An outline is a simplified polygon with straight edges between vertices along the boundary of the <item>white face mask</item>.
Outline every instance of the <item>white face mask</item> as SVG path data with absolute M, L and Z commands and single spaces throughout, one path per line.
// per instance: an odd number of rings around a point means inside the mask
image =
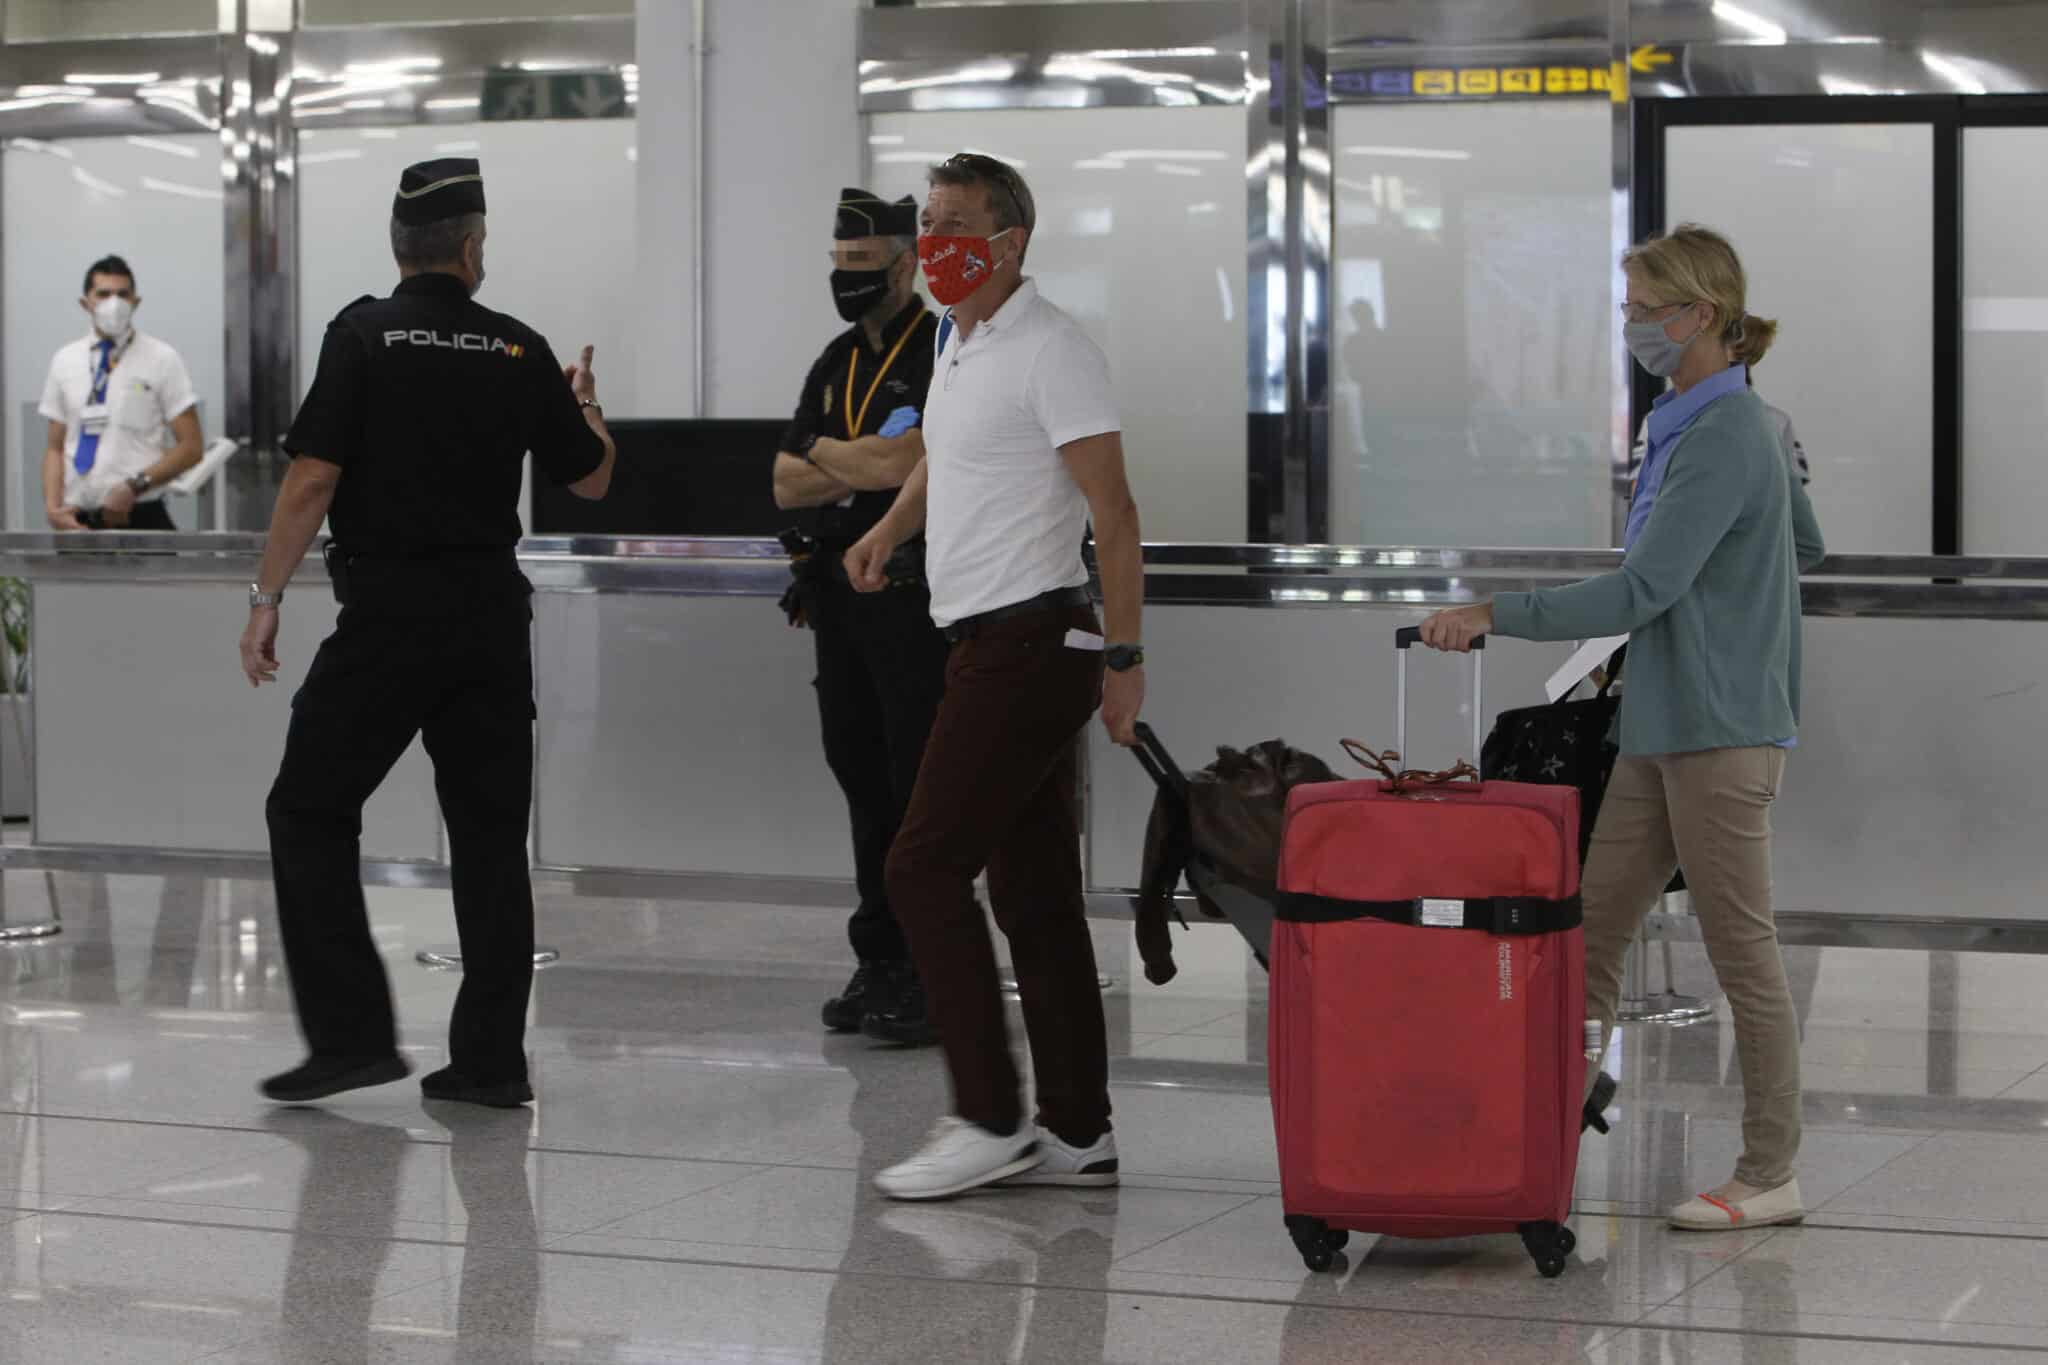
M 110 296 L 97 302 L 92 310 L 96 328 L 104 336 L 117 341 L 125 338 L 129 332 L 134 311 L 134 304 L 128 299 L 117 296 Z

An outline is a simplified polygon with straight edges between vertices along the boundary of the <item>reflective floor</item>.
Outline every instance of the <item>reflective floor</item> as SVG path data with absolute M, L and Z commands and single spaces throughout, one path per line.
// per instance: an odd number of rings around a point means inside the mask
M 1589 1141 L 1580 1178 L 1579 1250 L 1562 1280 L 1540 1280 L 1513 1238 L 1432 1243 L 1356 1239 L 1338 1274 L 1309 1275 L 1282 1233 L 1263 1062 L 1264 978 L 1230 933 L 1202 926 L 1180 940 L 1181 977 L 1165 989 L 1142 984 L 1123 923 L 1101 922 L 1125 1185 L 1117 1191 L 1015 1191 L 917 1207 L 884 1205 L 866 1177 L 913 1145 L 946 1101 L 936 1056 L 820 1036 L 815 1010 L 845 971 L 836 917 L 816 909 L 547 898 L 541 926 L 564 960 L 538 976 L 530 1037 L 538 1104 L 511 1114 L 424 1105 L 411 1084 L 356 1093 L 319 1110 L 273 1110 L 250 1087 L 300 1055 L 265 884 L 8 870 L 0 880 L 6 922 L 62 914 L 63 937 L 0 947 L 0 1362 L 274 1362 L 1094 1362 L 1698 1362 L 1976 1365 L 2048 1355 L 2048 959 L 1836 950 L 1793 953 L 1810 1091 L 1802 1181 L 1816 1216 L 1801 1229 L 1687 1237 L 1663 1228 L 1657 1210 L 1730 1174 L 1740 1100 L 1727 1021 L 1627 1032 L 1616 1060 L 1627 1080 L 1614 1137 Z M 414 951 L 449 940 L 444 892 L 372 891 L 415 1064 L 437 1064 L 456 976 L 415 967 Z M 1696 950 L 1682 950 L 1680 987 L 1711 988 Z

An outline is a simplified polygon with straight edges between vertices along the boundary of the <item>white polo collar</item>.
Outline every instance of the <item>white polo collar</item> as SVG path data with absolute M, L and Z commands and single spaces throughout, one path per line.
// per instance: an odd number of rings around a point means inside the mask
M 1037 300 L 1039 296 L 1034 277 L 1024 277 L 1017 289 L 992 316 L 982 324 L 982 330 L 1001 331 L 1017 321 Z

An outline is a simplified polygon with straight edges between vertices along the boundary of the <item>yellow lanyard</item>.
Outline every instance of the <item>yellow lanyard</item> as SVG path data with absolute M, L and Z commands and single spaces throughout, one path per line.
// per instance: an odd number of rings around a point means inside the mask
M 871 382 L 857 412 L 852 401 L 857 379 L 857 365 L 861 347 L 857 341 L 849 352 L 849 370 L 843 404 L 848 440 L 857 440 L 873 397 L 911 335 L 923 320 L 924 314 L 920 312 L 900 335 Z

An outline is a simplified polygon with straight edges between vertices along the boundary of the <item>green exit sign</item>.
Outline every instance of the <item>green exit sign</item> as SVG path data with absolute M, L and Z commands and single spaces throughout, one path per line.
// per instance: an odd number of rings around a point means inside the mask
M 483 82 L 480 116 L 483 121 L 515 121 L 619 118 L 631 115 L 624 78 L 613 72 L 592 73 L 504 71 L 488 73 Z

